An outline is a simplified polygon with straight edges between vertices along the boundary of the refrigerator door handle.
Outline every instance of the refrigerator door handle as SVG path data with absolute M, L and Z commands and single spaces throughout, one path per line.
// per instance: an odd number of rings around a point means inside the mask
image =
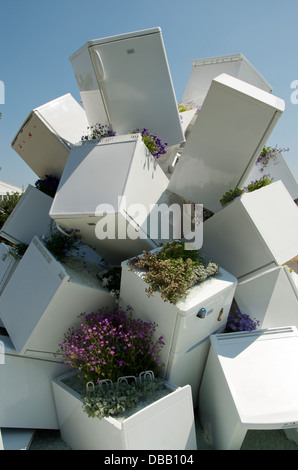
M 108 122 L 112 128 L 111 118 L 105 97 L 104 95 L 103 84 L 100 82 L 104 82 L 105 76 L 105 72 L 103 62 L 99 52 L 95 47 L 90 47 L 90 53 L 97 80 L 98 82 L 99 90 L 104 108 Z
M 103 81 L 105 77 L 104 68 L 102 60 L 98 50 L 92 48 L 91 51 L 93 62 L 97 77 L 99 81 Z

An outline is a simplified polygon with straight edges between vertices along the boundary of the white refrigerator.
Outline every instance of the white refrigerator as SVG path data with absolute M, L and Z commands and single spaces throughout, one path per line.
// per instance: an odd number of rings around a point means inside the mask
M 32 110 L 18 131 L 12 142 L 12 147 L 38 177 L 42 178 L 46 175 L 52 175 L 60 178 L 67 160 L 70 149 L 72 145 L 80 141 L 83 135 L 86 135 L 87 131 L 88 123 L 85 112 L 81 105 L 69 93 L 40 106 Z
M 298 335 L 297 328 L 293 326 L 284 327 L 244 332 L 220 334 L 211 336 L 211 346 L 199 394 L 199 419 L 213 446 L 217 450 L 240 450 L 246 434 L 248 430 L 289 429 L 298 427 Z
M 62 357 L 55 354 L 59 348 L 59 344 L 63 341 L 64 335 L 71 326 L 76 327 L 81 323 L 80 314 L 85 312 L 89 313 L 102 308 L 115 308 L 114 299 L 106 288 L 101 287 L 96 274 L 102 271 L 95 258 L 93 262 L 88 255 L 82 260 L 78 255 L 74 259 L 70 257 L 59 263 L 38 238 L 35 236 L 10 277 L 0 297 L 0 311 L 1 319 L 7 331 L 15 349 L 23 356 L 29 356 L 41 359 L 60 362 Z
M 275 96 L 243 81 L 225 74 L 221 74 L 213 80 L 206 97 L 203 106 L 198 115 L 171 177 L 168 189 L 189 201 L 203 205 L 214 213 L 221 209 L 220 200 L 226 191 L 232 190 L 241 185 L 246 179 L 274 128 L 284 109 L 284 102 Z
M 155 133 L 164 141 L 171 145 L 179 144 L 185 138 L 181 127 L 176 98 L 164 45 L 161 29 L 157 27 L 144 30 L 89 41 L 73 54 L 70 58 L 86 114 L 90 125 L 101 124 L 110 124 L 117 134 L 125 134 L 139 128 L 146 128 Z
M 237 54 L 225 55 L 222 56 L 203 58 L 191 61 L 191 70 L 183 96 L 182 101 L 184 104 L 193 103 L 198 106 L 202 105 L 210 87 L 212 80 L 221 74 L 224 73 L 249 83 L 267 92 L 272 92 L 272 87 L 260 73 L 248 60 L 241 52 Z
M 80 230 L 80 236 L 85 243 L 93 248 L 110 263 L 118 264 L 123 260 L 140 253 L 145 249 L 149 250 L 158 246 L 158 241 L 149 239 L 151 205 L 159 204 L 160 200 L 164 201 L 164 196 L 168 183 L 168 179 L 143 142 L 139 133 L 101 139 L 101 142 L 90 142 L 72 148 L 49 214 L 61 228 Z
M 252 273 L 273 263 L 280 265 L 286 263 L 297 255 L 298 251 L 298 208 L 282 181 L 276 181 L 269 185 L 249 193 L 245 193 L 225 206 L 218 212 L 204 222 L 204 234 L 203 249 L 205 253 L 225 269 L 238 278 Z
M 120 294 L 120 303 L 123 307 L 130 305 L 133 309 L 135 317 L 147 322 L 152 322 L 157 325 L 155 335 L 156 339 L 162 336 L 165 343 L 160 353 L 160 360 L 164 365 L 160 372 L 161 376 L 175 385 L 183 386 L 189 384 L 192 388 L 193 401 L 196 406 L 198 392 L 210 345 L 209 338 L 211 334 L 224 330 L 233 299 L 237 283 L 237 279 L 221 268 L 218 274 L 191 288 L 186 298 L 179 301 L 175 304 L 163 300 L 159 292 L 155 292 L 149 298 L 145 290 L 149 286 L 143 279 L 145 271 L 136 268 L 132 270 L 128 260 L 122 263 L 122 270 Z

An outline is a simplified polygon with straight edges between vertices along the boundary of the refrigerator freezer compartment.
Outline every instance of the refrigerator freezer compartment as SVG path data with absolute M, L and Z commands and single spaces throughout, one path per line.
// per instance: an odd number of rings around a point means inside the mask
M 284 429 L 298 427 L 298 374 L 297 370 L 298 344 L 298 337 L 297 328 L 293 326 L 244 332 L 211 335 L 211 345 L 199 393 L 199 419 L 213 446 L 218 450 L 239 450 L 248 429 Z
M 284 109 L 284 101 L 271 94 L 226 74 L 222 74 L 213 80 L 205 100 L 204 105 L 200 111 L 171 177 L 168 189 L 192 202 L 202 204 L 208 209 L 214 212 L 220 211 L 220 200 L 224 193 L 239 186 L 246 179 L 262 150 Z
M 82 136 L 86 134 L 88 125 L 86 115 L 84 110 L 70 94 L 66 94 L 39 107 L 33 110 L 22 125 L 12 142 L 12 147 L 39 178 L 43 178 L 46 175 L 52 175 L 60 178 L 67 160 L 71 146 L 81 140 Z
M 126 134 L 136 129 L 144 127 L 157 134 L 162 140 L 170 145 L 176 145 L 183 141 L 184 137 L 180 122 L 177 103 L 160 27 L 90 41 L 73 54 L 70 58 L 88 120 L 90 125 L 101 124 L 110 124 L 117 134 Z

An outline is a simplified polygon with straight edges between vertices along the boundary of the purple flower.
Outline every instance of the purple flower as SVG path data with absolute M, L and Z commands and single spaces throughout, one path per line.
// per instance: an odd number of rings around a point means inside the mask
M 158 355 L 164 343 L 161 337 L 156 341 L 152 340 L 152 335 L 156 328 L 155 324 L 144 322 L 133 317 L 133 310 L 129 306 L 126 310 L 118 309 L 111 312 L 103 310 L 89 314 L 81 314 L 85 320 L 77 330 L 73 329 L 69 330 L 60 346 L 60 351 L 64 357 L 64 362 L 82 372 L 86 381 L 96 382 L 102 379 L 110 379 L 115 382 L 120 375 L 136 375 L 145 370 L 157 370 L 161 366 Z

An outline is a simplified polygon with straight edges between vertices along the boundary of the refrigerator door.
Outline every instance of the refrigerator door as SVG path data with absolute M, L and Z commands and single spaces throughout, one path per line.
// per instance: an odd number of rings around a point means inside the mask
M 174 145 L 184 141 L 184 135 L 181 127 L 177 104 L 160 28 L 154 28 L 137 32 L 90 41 L 70 58 L 77 79 L 85 109 L 90 125 L 109 122 L 116 134 L 125 134 L 139 128 L 144 127 L 157 134 L 159 138 L 170 145 Z M 95 99 L 89 99 L 91 94 Z
M 241 313 L 249 315 L 252 319 L 255 318 L 260 322 L 260 328 L 269 328 L 281 326 L 294 325 L 298 328 L 298 290 L 294 280 L 287 266 L 272 266 L 274 267 L 259 270 L 259 271 L 239 279 L 235 294 L 235 299 L 239 308 Z
M 233 77 L 223 74 L 213 80 L 201 110 L 197 118 L 170 180 L 168 189 L 192 202 L 202 204 L 211 211 L 216 212 L 221 209 L 220 200 L 225 192 L 242 185 L 252 168 L 284 109 L 284 102 L 273 95 Z

